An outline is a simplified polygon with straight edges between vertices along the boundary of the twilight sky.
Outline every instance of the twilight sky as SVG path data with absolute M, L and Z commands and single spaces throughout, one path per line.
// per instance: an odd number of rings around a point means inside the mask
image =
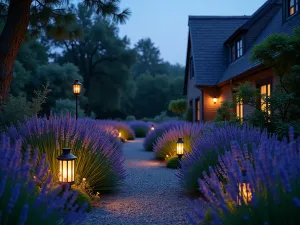
M 162 58 L 172 63 L 178 63 L 185 65 L 186 50 L 187 46 L 188 24 L 188 15 L 250 15 L 256 11 L 266 0 L 179 0 L 121 0 L 121 8 L 129 7 L 132 13 L 130 18 L 125 25 L 120 25 L 120 35 L 122 36 L 127 35 L 130 39 L 133 46 L 140 38 L 150 37 L 155 44 L 160 49 Z

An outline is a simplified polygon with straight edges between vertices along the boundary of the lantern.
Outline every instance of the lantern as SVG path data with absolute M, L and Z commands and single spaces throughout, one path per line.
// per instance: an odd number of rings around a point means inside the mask
M 217 102 L 217 97 L 214 97 L 213 100 L 214 104 L 218 103 Z
M 81 91 L 81 86 L 82 84 L 78 81 L 80 80 L 75 80 L 75 82 L 73 84 L 73 92 L 75 95 L 79 95 Z
M 119 138 L 122 138 L 122 134 L 120 130 L 119 133 Z
M 153 124 L 151 127 L 151 131 L 154 131 L 155 129 Z
M 63 153 L 59 156 L 57 158 L 59 162 L 59 182 L 66 184 L 74 184 L 75 178 L 75 170 L 74 172 L 75 164 L 75 159 L 78 158 L 71 153 L 70 154 L 71 149 L 69 148 L 63 148 Z
M 184 142 L 182 138 L 178 138 L 177 143 L 176 141 L 177 149 L 177 154 L 179 159 L 181 159 L 184 153 Z
M 252 194 L 251 190 L 250 185 L 247 178 L 247 171 L 244 169 L 242 169 L 242 182 L 238 184 L 239 193 L 237 197 L 237 203 L 238 205 L 242 205 L 242 201 L 246 203 L 247 205 L 252 199 Z

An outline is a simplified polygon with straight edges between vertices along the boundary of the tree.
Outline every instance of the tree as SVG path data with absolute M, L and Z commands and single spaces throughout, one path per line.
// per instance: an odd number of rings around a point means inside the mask
M 168 72 L 166 66 L 161 58 L 160 53 L 160 51 L 154 44 L 149 37 L 138 41 L 135 45 L 135 51 L 136 49 L 138 55 L 137 58 L 137 62 L 134 69 L 135 78 L 143 74 L 149 73 L 154 75 L 159 74 L 167 74 Z
M 45 29 L 50 33 L 61 39 L 66 38 L 69 33 L 65 30 L 65 26 L 74 20 L 74 16 L 70 13 L 68 13 L 65 2 L 66 3 L 70 2 L 67 0 L 0 0 L 0 12 L 2 17 L 5 18 L 5 24 L 0 36 L 0 94 L 2 101 L 6 101 L 7 99 L 12 77 L 14 63 L 18 52 L 27 32 L 32 35 L 37 35 Z M 112 17 L 119 22 L 124 22 L 130 14 L 128 8 L 121 12 L 120 13 L 119 4 L 120 0 L 82 0 L 88 7 L 92 8 L 99 14 Z M 74 31 L 73 36 L 77 33 Z
M 186 99 L 177 99 L 175 100 L 171 100 L 169 104 L 168 109 L 174 113 L 181 115 L 179 116 L 183 116 L 183 115 L 187 109 Z

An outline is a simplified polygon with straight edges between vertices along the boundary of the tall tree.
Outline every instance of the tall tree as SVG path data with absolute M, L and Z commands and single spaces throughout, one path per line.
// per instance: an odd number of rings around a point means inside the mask
M 136 50 L 138 54 L 137 58 L 137 62 L 135 66 L 135 78 L 143 74 L 148 73 L 155 75 L 156 74 L 167 74 L 168 72 L 166 66 L 163 61 L 160 55 L 160 51 L 158 47 L 156 47 L 150 38 L 146 38 L 138 41 L 135 45 L 135 50 Z
M 5 19 L 5 24 L 0 36 L 0 93 L 1 99 L 5 101 L 7 99 L 12 77 L 13 65 L 22 42 L 27 32 L 33 35 L 37 35 L 46 28 L 52 33 L 56 33 L 59 38 L 64 38 L 69 33 L 65 32 L 64 27 L 74 19 L 73 15 L 67 12 L 67 6 L 70 0 L 0 0 L 0 11 L 1 17 Z M 120 22 L 125 22 L 130 13 L 128 9 L 120 12 L 119 6 L 120 0 L 82 0 L 86 5 L 94 9 L 98 14 L 102 14 L 104 16 L 109 16 Z

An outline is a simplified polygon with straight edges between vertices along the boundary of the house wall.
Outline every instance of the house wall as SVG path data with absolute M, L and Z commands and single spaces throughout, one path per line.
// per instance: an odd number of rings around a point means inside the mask
M 196 109 L 195 105 L 196 103 L 196 99 L 200 98 L 200 102 L 202 94 L 200 89 L 194 86 L 196 85 L 195 77 L 191 78 L 188 78 L 187 91 L 187 104 L 189 105 L 192 100 L 193 121 L 196 121 Z M 201 110 L 201 103 L 200 105 L 200 112 Z
M 246 77 L 237 79 L 218 88 L 202 88 L 203 93 L 204 121 L 213 121 L 216 115 L 217 110 L 221 105 L 223 101 L 227 100 L 231 102 L 233 101 L 233 96 L 232 92 L 233 88 L 247 81 L 251 82 L 252 87 L 256 88 L 257 83 L 268 78 L 272 78 L 272 90 L 274 90 L 274 88 L 279 82 L 278 78 L 273 75 L 273 71 L 271 69 L 267 69 L 257 73 L 253 74 Z M 252 112 L 253 108 L 252 107 L 248 105 L 244 105 L 244 116 L 248 115 Z M 217 102 L 215 105 L 213 101 L 214 96 L 218 97 L 217 98 Z

